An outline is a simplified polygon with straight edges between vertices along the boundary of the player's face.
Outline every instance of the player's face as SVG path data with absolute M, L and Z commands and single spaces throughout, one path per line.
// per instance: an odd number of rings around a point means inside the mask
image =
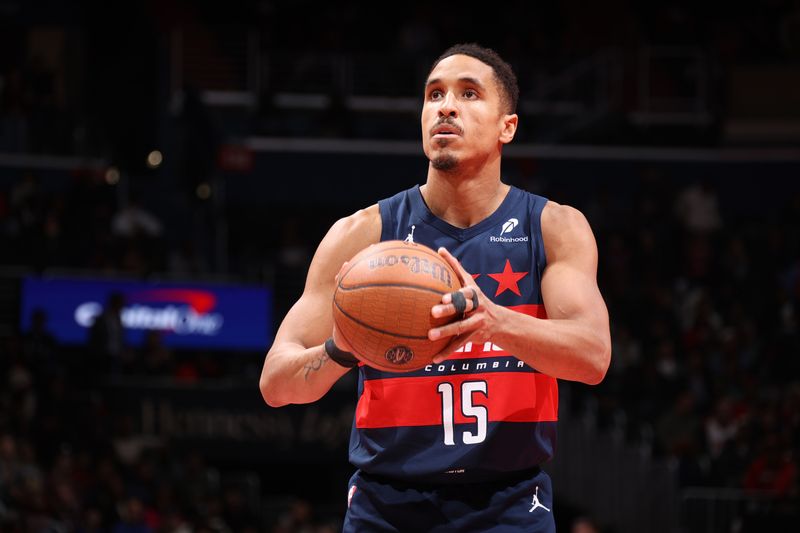
M 513 136 L 513 130 L 508 137 L 508 118 L 501 105 L 500 90 L 491 67 L 476 59 L 465 55 L 454 55 L 444 59 L 433 69 L 427 80 L 421 121 L 424 152 L 435 168 L 445 171 L 452 170 L 465 160 L 485 158 L 489 154 L 498 152 L 500 142 L 509 142 Z

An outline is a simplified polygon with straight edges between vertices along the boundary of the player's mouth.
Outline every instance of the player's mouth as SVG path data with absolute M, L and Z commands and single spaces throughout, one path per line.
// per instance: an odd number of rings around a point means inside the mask
M 431 136 L 435 138 L 439 137 L 442 138 L 449 137 L 458 136 L 462 134 L 462 130 L 458 126 L 451 124 L 444 123 L 438 125 L 431 130 Z

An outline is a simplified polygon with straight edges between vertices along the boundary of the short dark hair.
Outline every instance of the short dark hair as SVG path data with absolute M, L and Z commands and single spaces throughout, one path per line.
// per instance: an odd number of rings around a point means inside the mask
M 452 46 L 443 52 L 432 64 L 429 73 L 444 59 L 453 55 L 466 55 L 477 59 L 492 68 L 497 82 L 501 88 L 501 101 L 505 106 L 508 114 L 515 114 L 519 96 L 519 90 L 517 78 L 511 66 L 494 50 L 475 43 L 460 43 Z

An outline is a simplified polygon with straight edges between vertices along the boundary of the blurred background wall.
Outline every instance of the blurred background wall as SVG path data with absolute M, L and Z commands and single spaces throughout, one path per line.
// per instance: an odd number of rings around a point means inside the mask
M 346 377 L 318 404 L 271 409 L 262 402 L 257 385 L 263 357 L 284 314 L 300 293 L 314 248 L 334 220 L 426 179 L 419 124 L 423 84 L 432 60 L 451 43 L 473 41 L 496 48 L 516 69 L 521 86 L 519 135 L 505 151 L 504 180 L 583 210 L 595 230 L 600 252 L 599 281 L 611 313 L 613 354 L 609 375 L 598 387 L 562 382 L 558 451 L 552 463 L 559 531 L 658 532 L 788 531 L 798 520 L 800 416 L 800 3 L 795 0 L 549 2 L 511 1 L 493 6 L 335 3 L 278 0 L 133 2 L 0 0 L 0 531 L 338 531 L 351 467 L 345 457 L 355 398 L 353 375 Z

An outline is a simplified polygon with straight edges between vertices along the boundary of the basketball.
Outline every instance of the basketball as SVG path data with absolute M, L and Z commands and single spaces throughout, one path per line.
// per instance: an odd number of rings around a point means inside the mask
M 445 337 L 432 341 L 427 338 L 428 330 L 459 318 L 455 316 L 435 318 L 431 315 L 431 308 L 441 302 L 442 295 L 462 288 L 461 280 L 444 258 L 427 246 L 393 239 L 372 245 L 362 250 L 352 258 L 339 278 L 333 300 L 333 315 L 337 329 L 352 347 L 354 355 L 367 365 L 380 370 L 399 372 L 413 371 L 425 367 L 450 341 L 452 337 Z

